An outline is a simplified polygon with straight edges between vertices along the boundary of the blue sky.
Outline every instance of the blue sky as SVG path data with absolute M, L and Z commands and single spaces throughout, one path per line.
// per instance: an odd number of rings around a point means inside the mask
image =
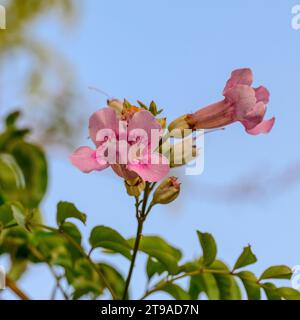
M 181 199 L 168 207 L 156 207 L 145 226 L 145 234 L 158 234 L 183 250 L 187 259 L 201 255 L 195 231 L 199 229 L 213 234 L 218 242 L 220 258 L 232 265 L 243 247 L 250 243 L 259 260 L 252 270 L 258 273 L 273 264 L 286 264 L 292 266 L 300 263 L 300 255 L 297 245 L 300 240 L 299 225 L 300 157 L 299 150 L 300 52 L 300 32 L 291 28 L 291 8 L 298 2 L 285 0 L 279 1 L 239 1 L 235 0 L 219 1 L 190 1 L 166 0 L 140 1 L 134 0 L 118 1 L 78 0 L 81 6 L 79 23 L 72 31 L 58 30 L 52 21 L 40 21 L 39 37 L 59 46 L 74 66 L 87 101 L 82 107 L 87 122 L 90 113 L 105 104 L 105 97 L 88 90 L 89 86 L 99 87 L 116 97 L 149 102 L 153 99 L 163 108 L 169 120 L 221 99 L 221 95 L 225 82 L 234 68 L 249 67 L 254 71 L 255 85 L 264 85 L 272 92 L 267 117 L 276 115 L 277 121 L 274 129 L 270 135 L 254 137 L 247 135 L 240 124 L 232 125 L 224 131 L 207 135 L 205 145 L 205 172 L 200 176 L 183 177 Z M 135 232 L 133 200 L 126 195 L 122 181 L 109 172 L 84 175 L 69 165 L 67 156 L 50 154 L 51 178 L 49 192 L 43 206 L 48 223 L 54 223 L 56 203 L 60 200 L 74 201 L 80 210 L 88 213 L 88 224 L 84 234 L 96 224 L 105 224 L 118 230 L 125 236 L 132 236 Z M 24 278 L 22 284 L 24 288 L 32 287 L 30 295 L 36 298 L 47 298 L 53 283 L 47 272 L 36 266 Z M 133 297 L 138 298 L 144 288 L 145 271 L 143 265 L 144 258 L 140 255 L 134 275 Z M 113 258 L 125 275 L 129 265 L 121 258 Z M 77 145 L 87 143 L 87 128 Z M 46 284 L 40 284 L 49 279 Z

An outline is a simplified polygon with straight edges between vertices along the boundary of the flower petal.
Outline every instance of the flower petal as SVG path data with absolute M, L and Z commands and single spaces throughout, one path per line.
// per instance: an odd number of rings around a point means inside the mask
M 271 119 L 263 121 L 255 127 L 253 129 L 247 130 L 246 131 L 250 134 L 252 135 L 265 134 L 269 133 L 272 129 L 275 123 L 275 117 L 274 117 Z
M 255 91 L 257 102 L 263 102 L 264 104 L 268 104 L 269 102 L 270 93 L 269 92 L 266 87 L 261 86 L 259 87 L 253 90 L 255 90 Z
M 118 121 L 116 113 L 112 108 L 103 108 L 94 113 L 91 117 L 89 121 L 89 133 L 91 138 L 97 147 L 99 144 L 99 142 L 97 142 L 97 134 L 99 130 L 106 129 L 112 130 L 113 132 L 117 132 L 118 130 Z
M 135 113 L 130 121 L 129 120 L 128 127 L 128 141 L 136 141 L 138 137 L 139 138 L 143 139 L 145 135 L 148 137 L 148 145 L 152 144 L 151 143 L 151 134 L 152 130 L 156 130 L 157 133 L 160 134 L 161 128 L 161 126 L 150 112 L 146 110 L 142 110 L 140 111 Z M 135 130 L 137 129 L 141 129 L 141 134 L 138 134 L 139 130 Z M 155 134 L 155 131 L 152 132 Z M 159 141 L 157 141 L 158 145 Z M 142 133 L 144 132 L 145 134 Z M 157 140 L 159 139 L 154 139 Z
M 251 69 L 247 68 L 242 68 L 244 69 L 238 69 L 233 71 L 230 78 L 227 82 L 223 92 L 223 95 L 225 95 L 228 90 L 236 86 L 237 85 L 244 85 L 251 86 L 251 85 L 253 81 L 253 75 Z
M 247 113 L 241 121 L 247 130 L 251 130 L 263 121 L 266 111 L 266 105 L 262 102 L 258 102 L 251 111 Z
M 135 172 L 145 181 L 151 182 L 155 182 L 159 181 L 165 177 L 168 173 L 170 169 L 168 159 L 162 155 L 157 153 L 152 153 L 149 158 L 150 158 L 148 162 L 149 163 L 137 163 L 139 164 L 131 163 L 127 164 L 127 168 Z
M 241 120 L 255 107 L 256 103 L 255 91 L 251 87 L 244 85 L 238 85 L 228 90 L 225 95 L 225 100 L 233 105 L 235 109 L 235 113 L 236 117 L 237 120 Z
M 88 147 L 81 147 L 71 154 L 70 159 L 73 165 L 83 172 L 86 173 L 90 173 L 90 172 L 95 170 L 99 171 L 104 169 L 108 167 L 108 165 L 103 163 L 101 165 L 96 159 L 96 151 Z

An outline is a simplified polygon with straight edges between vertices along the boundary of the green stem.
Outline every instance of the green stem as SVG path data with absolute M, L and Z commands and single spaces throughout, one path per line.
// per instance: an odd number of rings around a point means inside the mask
M 126 300 L 130 283 L 137 255 L 140 243 L 140 241 L 142 237 L 142 232 L 144 220 L 143 219 L 139 219 L 138 222 L 138 226 L 135 241 L 134 247 L 133 254 L 130 266 L 129 271 L 127 278 L 123 295 L 122 300 Z
M 126 281 L 123 295 L 122 300 L 126 300 L 133 272 L 136 259 L 140 244 L 140 243 L 142 236 L 143 225 L 149 212 L 149 208 L 147 211 L 147 205 L 149 196 L 154 187 L 148 182 L 146 182 L 146 186 L 144 192 L 144 196 L 142 204 L 142 208 L 140 212 L 138 206 L 138 200 L 136 197 L 136 213 L 138 224 L 136 236 L 134 246 L 133 253 L 129 269 L 128 275 Z

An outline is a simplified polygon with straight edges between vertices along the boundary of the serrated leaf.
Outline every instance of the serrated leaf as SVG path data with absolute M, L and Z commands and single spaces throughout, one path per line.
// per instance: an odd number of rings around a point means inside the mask
M 259 285 L 257 283 L 257 279 L 255 275 L 252 272 L 248 271 L 243 271 L 237 274 L 237 275 L 241 280 L 242 281 L 245 288 L 247 294 L 248 300 L 260 300 L 261 298 L 261 289 Z
M 144 252 L 150 256 L 155 258 L 162 264 L 163 264 L 166 269 L 169 273 L 173 275 L 177 273 L 178 269 L 178 263 L 182 256 L 181 251 L 177 249 L 168 244 L 166 241 L 159 237 L 153 236 L 143 236 L 140 242 L 140 251 Z M 130 239 L 129 242 L 133 248 L 134 243 L 134 239 Z
M 86 222 L 86 214 L 83 213 L 76 208 L 74 204 L 68 202 L 64 202 L 62 201 L 58 203 L 57 208 L 57 223 L 59 226 L 63 225 L 66 220 L 70 218 L 74 218 L 81 221 L 81 222 L 85 224 Z
M 256 257 L 253 253 L 251 249 L 251 247 L 250 245 L 244 248 L 242 253 L 237 260 L 234 266 L 233 270 L 235 270 L 257 262 L 257 258 Z
M 119 253 L 126 257 L 126 258 L 131 259 L 131 254 L 130 250 L 131 248 L 129 244 L 126 239 L 123 238 L 118 232 L 111 228 L 103 226 L 97 226 L 92 230 L 89 241 L 93 249 L 94 248 L 104 248 L 110 250 L 114 253 Z
M 282 265 L 278 265 L 280 266 L 273 266 L 265 270 L 261 276 L 260 276 L 259 280 L 268 279 L 290 279 L 293 273 L 291 269 L 289 267 Z
M 281 287 L 276 290 L 277 295 L 278 294 L 286 300 L 300 300 L 300 292 L 295 289 L 287 287 Z
M 203 263 L 206 267 L 207 266 L 211 265 L 214 261 L 216 257 L 217 253 L 217 246 L 215 241 L 212 235 L 208 233 L 202 233 L 199 231 L 197 231 L 198 236 L 203 252 Z

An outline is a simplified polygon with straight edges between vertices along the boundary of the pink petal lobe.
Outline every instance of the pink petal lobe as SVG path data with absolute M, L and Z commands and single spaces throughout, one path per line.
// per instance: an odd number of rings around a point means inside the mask
M 261 86 L 259 87 L 253 90 L 255 90 L 255 91 L 257 102 L 263 102 L 264 104 L 268 104 L 269 102 L 270 93 L 269 92 L 265 87 Z
M 252 135 L 265 134 L 269 133 L 272 129 L 275 123 L 275 117 L 274 117 L 271 119 L 263 121 L 255 127 L 252 129 L 248 130 L 246 129 L 247 132 Z
M 168 159 L 162 155 L 157 153 L 152 153 L 149 158 L 150 158 L 148 162 L 146 163 L 128 163 L 127 168 L 135 172 L 145 181 L 151 182 L 155 182 L 159 181 L 165 177 L 168 173 L 170 169 Z
M 132 118 L 129 122 L 128 127 L 128 140 L 130 141 L 134 141 L 139 137 L 143 138 L 144 135 L 142 133 L 144 132 L 148 138 L 148 144 L 152 143 L 151 142 L 151 134 L 152 130 L 156 130 L 159 131 L 161 130 L 161 126 L 150 112 L 146 110 L 142 110 L 140 111 L 135 113 Z M 141 135 L 138 134 L 139 130 L 135 130 L 137 129 L 141 129 Z
M 236 86 L 237 85 L 244 85 L 251 86 L 253 81 L 253 75 L 251 69 L 247 68 L 242 68 L 244 69 L 238 69 L 233 71 L 230 78 L 227 82 L 223 92 L 223 95 L 225 95 L 228 90 Z
M 95 170 L 98 171 L 102 170 L 108 167 L 108 165 L 103 163 L 101 165 L 96 159 L 96 151 L 95 151 L 88 147 L 81 147 L 71 154 L 70 159 L 73 165 L 83 172 L 85 173 L 89 173 Z
M 248 86 L 244 85 L 238 85 L 230 89 L 226 92 L 225 97 L 226 101 L 231 103 L 234 106 L 235 110 L 236 119 L 239 120 L 243 119 L 255 106 L 256 104 L 256 98 L 254 89 Z
M 99 142 L 97 142 L 97 134 L 99 130 L 108 129 L 114 131 L 112 132 L 117 132 L 118 128 L 118 121 L 117 116 L 115 110 L 114 110 L 110 108 L 103 108 L 94 113 L 90 118 L 89 123 L 89 133 L 91 138 L 97 147 L 99 144 Z

